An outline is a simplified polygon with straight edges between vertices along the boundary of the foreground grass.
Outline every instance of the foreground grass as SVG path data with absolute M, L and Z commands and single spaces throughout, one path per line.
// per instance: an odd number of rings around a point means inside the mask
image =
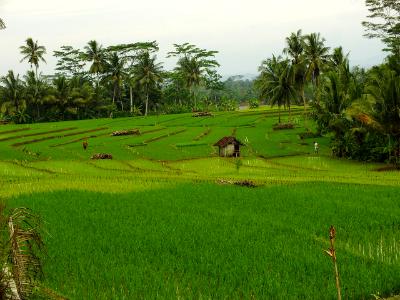
M 48 254 L 45 267 L 47 284 L 72 299 L 195 298 L 207 298 L 310 299 L 333 299 L 336 294 L 330 260 L 321 251 L 328 246 L 328 227 L 334 223 L 338 232 L 338 259 L 345 297 L 353 299 L 368 298 L 371 294 L 400 291 L 400 259 L 398 252 L 400 246 L 399 219 L 400 207 L 397 200 L 400 191 L 399 187 L 384 187 L 318 183 L 310 183 L 251 189 L 211 184 L 182 184 L 155 188 L 151 190 L 117 194 L 71 191 L 63 191 L 22 195 L 9 200 L 11 204 L 29 206 L 41 214 L 46 221 Z

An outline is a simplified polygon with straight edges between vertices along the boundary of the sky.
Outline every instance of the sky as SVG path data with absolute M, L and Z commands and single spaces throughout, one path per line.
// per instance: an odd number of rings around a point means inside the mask
M 44 74 L 52 74 L 57 60 L 51 54 L 63 45 L 70 45 L 82 49 L 88 41 L 94 39 L 106 46 L 113 44 L 157 40 L 160 47 L 158 57 L 166 69 L 173 69 L 174 61 L 166 58 L 167 52 L 172 50 L 174 43 L 190 42 L 201 48 L 219 51 L 217 58 L 221 65 L 219 72 L 225 76 L 241 74 L 256 74 L 261 61 L 275 54 L 279 54 L 285 46 L 285 37 L 302 28 L 303 33 L 320 32 L 330 47 L 342 46 L 346 52 L 350 52 L 351 64 L 366 67 L 382 62 L 385 55 L 381 50 L 383 45 L 377 40 L 370 40 L 364 37 L 361 22 L 366 19 L 367 11 L 364 0 L 196 0 L 116 0 L 112 1 L 98 0 L 0 0 L 0 16 L 6 23 L 7 29 L 0 31 L 0 75 L 4 74 L 10 69 L 23 74 L 29 67 L 28 63 L 20 61 L 19 48 L 29 36 L 47 48 L 46 63 L 39 67 Z

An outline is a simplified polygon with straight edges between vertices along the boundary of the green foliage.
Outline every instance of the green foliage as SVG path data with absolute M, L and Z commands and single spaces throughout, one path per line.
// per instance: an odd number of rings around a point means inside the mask
M 249 108 L 252 109 L 258 108 L 260 104 L 258 99 L 250 99 L 249 102 Z
M 21 62 L 25 60 L 27 60 L 31 67 L 35 66 L 36 70 L 36 77 L 37 75 L 37 70 L 39 66 L 39 62 L 42 61 L 42 62 L 46 62 L 43 56 L 46 54 L 46 48 L 43 46 L 38 45 L 38 41 L 34 42 L 32 38 L 27 38 L 25 42 L 26 44 L 20 47 L 20 51 L 23 56 L 21 60 Z
M 398 1 L 394 0 L 366 0 L 366 5 L 370 13 L 367 17 L 372 21 L 364 21 L 362 24 L 366 30 L 365 36 L 369 38 L 379 38 L 387 45 L 386 51 L 391 51 L 399 60 L 400 54 L 400 5 Z

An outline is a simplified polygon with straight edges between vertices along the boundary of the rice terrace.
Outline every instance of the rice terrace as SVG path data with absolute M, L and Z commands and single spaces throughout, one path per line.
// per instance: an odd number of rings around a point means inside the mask
M 398 0 L 332 1 L 324 0 L 152 1 L 44 0 L 30 1 L 15 0 L 0 2 L 0 38 L 2 45 L 0 82 L 0 300 L 53 299 L 101 300 L 116 299 L 368 299 L 400 300 L 400 4 Z
M 66 297 L 92 299 L 131 298 L 222 298 L 226 296 L 230 298 L 333 298 L 336 292 L 330 263 L 321 251 L 329 246 L 327 231 L 330 224 L 335 224 L 339 237 L 337 246 L 343 290 L 351 298 L 362 298 L 378 292 L 394 291 L 400 278 L 399 235 L 398 173 L 393 171 L 379 172 L 380 164 L 366 164 L 330 158 L 326 137 L 317 139 L 321 145 L 321 154 L 313 154 L 313 138 L 300 139 L 303 124 L 298 108 L 292 109 L 298 124 L 294 130 L 272 130 L 277 118 L 276 110 L 264 109 L 252 111 L 217 113 L 213 117 L 195 118 L 188 114 L 21 125 L 3 125 L 0 130 L 1 160 L 1 195 L 11 206 L 27 206 L 40 214 L 46 222 L 45 242 L 47 247 L 44 269 L 47 285 Z M 239 158 L 222 158 L 217 155 L 217 148 L 212 146 L 219 138 L 234 133 L 239 140 L 247 141 Z M 136 127 L 141 135 L 112 136 L 111 132 Z M 92 153 L 112 153 L 113 160 L 91 160 Z M 249 188 L 231 184 L 250 179 L 258 187 Z M 88 140 L 87 151 L 82 148 L 82 140 Z

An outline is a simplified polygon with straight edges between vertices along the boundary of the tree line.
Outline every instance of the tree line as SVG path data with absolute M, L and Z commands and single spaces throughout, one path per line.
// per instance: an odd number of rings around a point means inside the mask
M 317 126 L 315 135 L 327 134 L 332 138 L 332 152 L 335 156 L 370 161 L 386 161 L 400 164 L 400 2 L 387 0 L 367 0 L 366 4 L 370 13 L 367 21 L 363 22 L 367 38 L 379 38 L 384 43 L 387 56 L 384 62 L 367 70 L 359 67 L 350 67 L 349 54 L 344 52 L 342 47 L 330 48 L 326 46 L 326 40 L 318 33 L 303 34 L 301 30 L 293 33 L 286 39 L 286 46 L 281 53 L 264 60 L 259 68 L 260 73 L 255 83 L 262 99 L 273 105 L 290 109 L 292 104 L 304 105 L 305 127 L 312 126 L 307 123 L 307 118 L 312 118 Z
M 90 118 L 147 115 L 151 113 L 178 113 L 196 110 L 234 110 L 243 99 L 243 95 L 250 95 L 256 97 L 252 84 L 240 78 L 233 77 L 223 82 L 217 71 L 219 64 L 215 58 L 217 51 L 209 51 L 188 43 L 174 45 L 174 50 L 167 54 L 177 60 L 176 67 L 168 72 L 157 59 L 158 45 L 156 41 L 113 45 L 106 47 L 94 40 L 90 41 L 80 50 L 67 45 L 54 52 L 57 61 L 55 75 L 43 75 L 40 71 L 40 66 L 46 62 L 46 47 L 29 37 L 20 48 L 21 63 L 27 62 L 31 68 L 22 77 L 11 70 L 0 79 L 0 119 L 17 123 L 85 119 Z

